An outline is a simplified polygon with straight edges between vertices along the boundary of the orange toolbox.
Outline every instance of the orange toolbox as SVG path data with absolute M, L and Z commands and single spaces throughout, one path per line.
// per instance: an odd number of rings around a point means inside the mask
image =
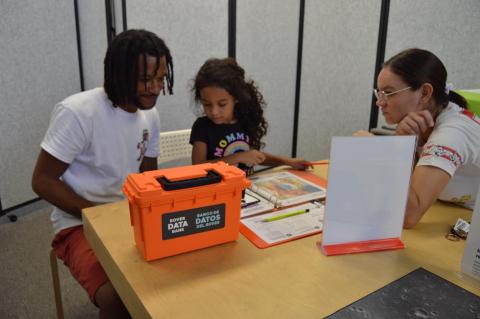
M 245 177 L 245 173 L 236 167 L 222 162 L 217 162 L 158 170 L 128 175 L 122 189 L 128 199 L 131 223 L 134 228 L 134 236 L 136 244 L 146 261 L 178 254 L 235 240 L 238 238 L 239 230 L 241 202 L 243 190 L 250 185 L 250 181 Z

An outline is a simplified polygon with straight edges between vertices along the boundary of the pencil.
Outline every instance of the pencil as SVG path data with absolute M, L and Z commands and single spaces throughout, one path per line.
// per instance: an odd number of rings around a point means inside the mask
M 262 220 L 262 222 L 269 222 L 279 220 L 293 216 L 294 216 L 302 214 L 310 212 L 309 211 L 309 209 L 304 209 L 306 210 L 301 210 L 287 213 L 268 218 Z
M 322 165 L 328 165 L 329 163 L 329 162 L 327 159 L 326 161 L 310 162 L 305 162 L 306 167 L 307 166 Z

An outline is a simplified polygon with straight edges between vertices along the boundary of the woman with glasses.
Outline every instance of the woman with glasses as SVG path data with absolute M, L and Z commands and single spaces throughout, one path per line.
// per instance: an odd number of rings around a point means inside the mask
M 378 88 L 374 90 L 378 105 L 388 124 L 397 124 L 395 135 L 416 135 L 418 140 L 417 161 L 412 176 L 404 224 L 405 229 L 416 225 L 436 199 L 452 202 L 473 209 L 480 182 L 480 118 L 466 108 L 466 101 L 446 85 L 447 72 L 442 62 L 431 52 L 419 49 L 408 49 L 397 54 L 385 62 L 377 80 Z

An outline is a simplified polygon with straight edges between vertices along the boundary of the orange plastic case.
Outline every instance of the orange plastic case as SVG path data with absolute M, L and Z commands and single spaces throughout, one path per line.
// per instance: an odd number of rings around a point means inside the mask
M 238 238 L 239 231 L 242 191 L 251 184 L 244 172 L 236 167 L 220 162 L 143 172 L 139 174 L 129 174 L 122 189 L 129 202 L 131 223 L 134 228 L 134 237 L 137 246 L 147 261 L 178 254 L 235 240 Z

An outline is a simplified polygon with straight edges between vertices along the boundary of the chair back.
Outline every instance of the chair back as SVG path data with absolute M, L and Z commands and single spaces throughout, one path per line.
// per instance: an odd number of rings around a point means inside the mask
M 157 162 L 160 166 L 160 164 L 179 159 L 191 158 L 192 147 L 189 142 L 190 135 L 191 129 L 184 129 L 186 130 L 181 130 L 162 132 L 160 134 L 160 155 Z

